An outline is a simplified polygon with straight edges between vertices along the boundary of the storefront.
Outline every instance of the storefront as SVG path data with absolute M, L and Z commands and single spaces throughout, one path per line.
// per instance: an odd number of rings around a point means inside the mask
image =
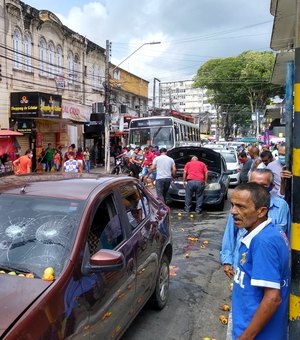
M 69 141 L 68 145 L 75 143 L 74 144 L 78 147 L 83 147 L 87 146 L 90 147 L 91 145 L 85 143 L 84 136 L 84 124 L 89 122 L 91 110 L 91 106 L 82 105 L 80 104 L 65 100 L 63 100 L 62 105 L 62 118 L 72 123 L 68 125 L 68 133 Z
M 25 150 L 31 148 L 34 152 L 32 171 L 36 171 L 38 166 L 37 159 L 43 147 L 46 148 L 49 142 L 53 147 L 57 147 L 61 145 L 67 144 L 67 124 L 62 118 L 62 99 L 60 95 L 51 94 L 39 92 L 17 92 L 11 93 L 10 108 L 10 128 L 16 131 L 22 132 L 24 136 L 18 139 L 20 146 L 20 155 L 24 154 Z

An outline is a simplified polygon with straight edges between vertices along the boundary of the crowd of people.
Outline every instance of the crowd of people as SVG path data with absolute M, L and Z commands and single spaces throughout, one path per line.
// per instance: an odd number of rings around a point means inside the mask
M 70 145 L 67 150 L 63 155 L 62 151 L 62 147 L 53 148 L 51 143 L 48 143 L 47 148 L 43 148 L 39 156 L 38 161 L 41 165 L 44 172 L 58 171 L 67 172 L 83 172 L 90 173 L 90 152 L 87 146 L 83 151 L 83 147 L 78 147 L 77 150 L 74 143 Z
M 272 148 L 266 146 L 250 145 L 239 153 L 239 159 L 243 165 L 241 169 L 241 184 L 235 188 L 231 196 L 231 213 L 228 217 L 223 237 L 220 255 L 223 266 L 224 272 L 233 282 L 232 305 L 232 339 L 288 339 L 288 308 L 291 276 L 290 257 L 291 218 L 289 206 L 284 198 L 286 178 L 291 178 L 292 174 L 285 167 L 285 145 L 282 143 Z

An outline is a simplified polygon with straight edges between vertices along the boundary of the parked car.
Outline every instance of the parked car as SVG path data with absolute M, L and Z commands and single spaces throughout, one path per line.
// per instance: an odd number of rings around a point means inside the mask
M 230 181 L 229 185 L 235 186 L 239 184 L 240 182 L 240 177 L 241 165 L 236 151 L 234 150 L 225 150 L 217 149 L 214 151 L 220 152 L 224 158 L 226 162 L 227 168 L 229 175 Z
M 15 177 L 0 184 L 0 209 L 1 213 L 0 232 L 0 294 L 1 306 L 0 337 L 7 339 L 81 339 L 85 338 L 106 339 L 119 339 L 147 301 L 151 299 L 157 308 L 161 309 L 166 305 L 169 289 L 169 266 L 172 256 L 172 245 L 169 224 L 169 208 L 156 198 L 134 178 L 90 175 L 86 174 L 57 174 L 37 175 Z
M 169 191 L 170 201 L 184 202 L 185 198 L 185 191 L 182 180 L 184 167 L 187 162 L 190 161 L 192 156 L 197 156 L 199 160 L 205 163 L 208 168 L 208 184 L 205 188 L 204 193 L 204 199 L 203 203 L 207 205 L 211 205 L 215 206 L 219 209 L 223 210 L 225 201 L 227 199 L 229 183 L 229 178 L 224 157 L 219 153 L 209 148 L 188 146 L 189 147 L 178 147 L 168 151 L 168 155 L 174 159 L 177 170 L 177 179 L 171 185 Z

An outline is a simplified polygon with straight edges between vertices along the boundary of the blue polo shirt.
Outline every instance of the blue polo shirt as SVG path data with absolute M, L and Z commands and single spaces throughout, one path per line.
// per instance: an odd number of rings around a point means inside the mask
M 263 297 L 264 292 L 264 288 L 272 288 L 280 290 L 282 302 L 267 324 L 255 338 L 257 340 L 264 340 L 268 339 L 277 340 L 283 340 L 287 339 L 288 316 L 288 305 L 290 285 L 290 252 L 289 243 L 286 234 L 273 226 L 269 218 L 242 239 L 239 251 L 239 257 L 238 266 L 235 273 L 232 297 L 232 305 L 233 327 L 232 331 L 233 339 L 237 339 L 247 327 L 252 319 Z
M 240 242 L 242 238 L 246 233 L 245 229 L 241 229 L 234 226 L 234 221 L 231 213 L 228 218 L 224 233 L 222 242 L 222 246 L 220 254 L 222 264 L 226 263 L 233 265 L 234 269 L 237 267 L 238 258 Z M 284 199 L 271 195 L 270 208 L 269 206 L 268 217 L 272 219 L 272 223 L 278 228 L 283 230 L 290 240 L 290 230 L 291 220 L 290 211 L 289 207 L 287 203 Z

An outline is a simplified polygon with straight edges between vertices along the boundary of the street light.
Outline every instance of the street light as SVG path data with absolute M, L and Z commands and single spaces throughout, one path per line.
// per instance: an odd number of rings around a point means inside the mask
M 104 157 L 105 165 L 105 172 L 108 173 L 110 172 L 110 129 L 109 127 L 111 118 L 110 107 L 110 75 L 109 77 L 110 66 L 109 68 L 110 63 L 109 59 L 110 53 L 110 43 L 107 39 L 106 44 L 106 59 L 105 82 L 105 101 L 106 105 L 105 116 L 105 158 Z M 144 43 L 135 50 L 123 60 L 116 66 L 112 69 L 112 75 L 116 69 L 124 62 L 128 59 L 145 45 L 150 45 L 159 44 L 162 42 L 147 42 L 145 43 Z
M 128 59 L 139 50 L 144 46 L 147 45 L 161 44 L 161 42 L 147 42 L 145 43 L 144 43 L 135 50 L 123 60 L 116 66 L 113 68 L 112 72 L 113 72 L 124 62 Z

